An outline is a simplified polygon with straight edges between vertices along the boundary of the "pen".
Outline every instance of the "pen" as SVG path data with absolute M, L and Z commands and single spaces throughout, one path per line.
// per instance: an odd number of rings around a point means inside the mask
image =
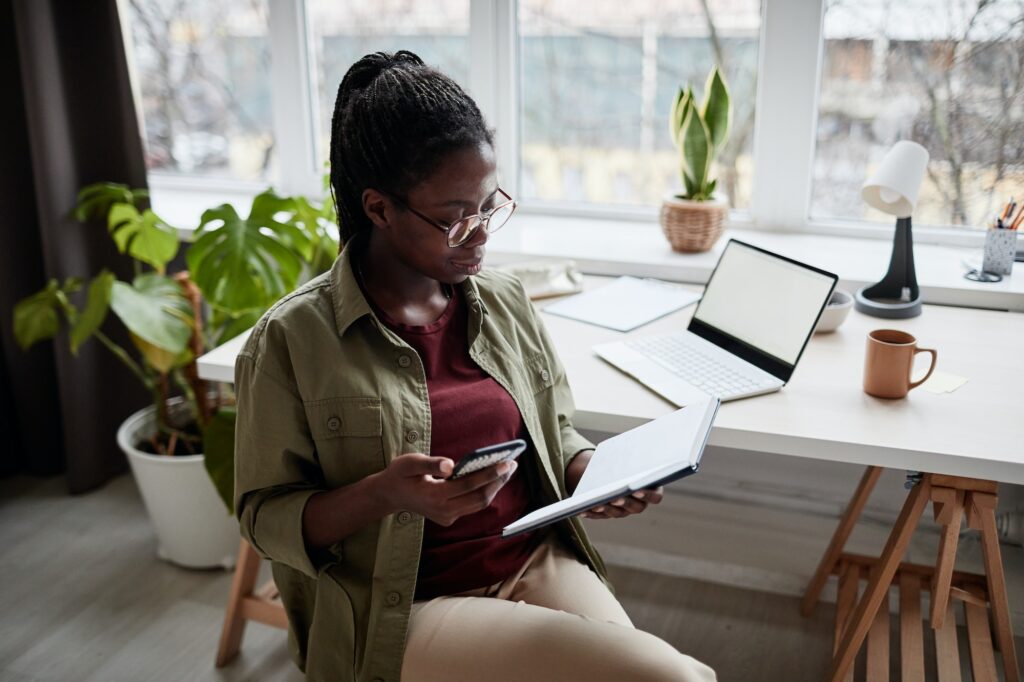
M 1010 226 L 1010 230 L 1016 230 L 1021 224 L 1024 217 L 1024 205 L 1022 205 L 1016 216 L 1012 222 Z
M 1016 203 L 1011 195 L 1009 202 L 1005 206 L 1003 211 L 1000 217 L 1003 220 L 1007 220 L 1012 216 L 1014 211 L 1016 207 Z

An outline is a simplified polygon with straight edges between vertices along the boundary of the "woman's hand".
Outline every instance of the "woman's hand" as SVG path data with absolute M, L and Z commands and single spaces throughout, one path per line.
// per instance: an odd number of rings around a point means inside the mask
M 622 517 L 643 512 L 651 504 L 659 504 L 663 497 L 663 487 L 652 488 L 635 492 L 628 496 L 617 499 L 607 504 L 595 507 L 580 515 L 584 518 L 602 519 Z
M 580 514 L 584 518 L 592 518 L 596 519 L 615 518 L 641 513 L 651 504 L 657 504 L 663 499 L 663 486 L 652 489 L 638 491 L 604 505 L 598 506 Z M 571 460 L 566 470 L 566 484 L 569 494 L 573 493 L 595 451 L 588 449 L 580 452 Z
M 503 487 L 517 467 L 516 461 L 506 461 L 466 475 L 454 480 L 447 480 L 453 471 L 454 463 L 450 458 L 433 457 L 420 453 L 410 453 L 396 457 L 390 462 L 385 470 L 377 474 L 380 478 L 380 490 L 392 510 L 402 509 L 419 514 L 441 526 L 449 526 L 462 516 L 479 511 L 489 506 L 498 491 Z

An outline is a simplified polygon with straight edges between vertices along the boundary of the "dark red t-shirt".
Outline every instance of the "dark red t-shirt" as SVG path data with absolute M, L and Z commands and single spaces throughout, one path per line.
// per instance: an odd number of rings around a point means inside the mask
M 508 392 L 470 358 L 468 346 L 468 310 L 460 291 L 456 289 L 441 318 L 424 327 L 400 324 L 373 305 L 380 320 L 418 352 L 425 370 L 431 413 L 431 455 L 451 458 L 456 463 L 467 453 L 481 447 L 517 438 L 528 438 L 519 409 Z M 534 545 L 535 533 L 526 533 L 506 539 L 501 538 L 501 529 L 532 509 L 526 469 L 528 452 L 519 457 L 519 466 L 488 507 L 478 512 L 461 517 L 448 528 L 426 520 L 415 599 L 425 599 L 491 585 L 508 577 L 523 565 Z

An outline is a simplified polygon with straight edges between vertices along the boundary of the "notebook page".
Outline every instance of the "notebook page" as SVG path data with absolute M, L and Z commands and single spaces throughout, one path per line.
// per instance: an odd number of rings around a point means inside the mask
M 605 286 L 560 300 L 543 308 L 545 312 L 621 331 L 628 331 L 692 304 L 700 299 L 700 294 L 676 284 L 655 280 L 624 276 Z
M 712 398 L 703 393 L 704 399 L 604 441 L 599 444 L 574 492 L 574 496 L 607 486 L 615 482 L 628 483 L 653 471 L 675 466 L 680 469 L 697 464 L 693 461 L 703 440 L 697 437 L 704 425 Z

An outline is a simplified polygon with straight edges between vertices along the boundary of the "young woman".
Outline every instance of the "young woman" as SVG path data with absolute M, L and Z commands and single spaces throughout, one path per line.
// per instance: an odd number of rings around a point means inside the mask
M 535 310 L 515 277 L 481 269 L 487 235 L 507 222 L 516 205 L 497 183 L 493 140 L 475 103 L 451 80 L 405 51 L 368 55 L 351 67 L 339 88 L 332 125 L 331 179 L 344 247 L 331 270 L 279 301 L 257 324 L 237 361 L 236 508 L 244 537 L 269 560 L 289 618 L 291 654 L 310 680 L 456 681 L 545 680 L 714 680 L 713 671 L 648 633 L 636 630 L 610 590 L 603 564 L 577 517 L 548 529 L 502 540 L 501 529 L 531 509 L 572 493 L 594 450 L 572 427 L 573 404 L 564 371 Z M 467 451 L 519 437 L 531 445 L 518 459 L 449 480 L 453 467 Z M 605 519 L 635 513 L 661 500 L 661 489 L 641 492 L 586 514 Z

